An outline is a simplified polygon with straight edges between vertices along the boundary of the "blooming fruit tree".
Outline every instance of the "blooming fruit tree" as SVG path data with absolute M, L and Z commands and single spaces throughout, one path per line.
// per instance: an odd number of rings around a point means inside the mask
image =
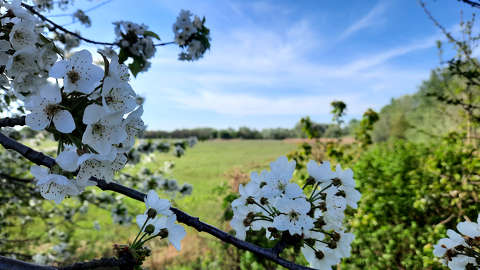
M 200 59 L 210 46 L 209 30 L 205 25 L 205 20 L 182 9 L 173 26 L 175 42 L 155 43 L 160 37 L 144 25 L 124 21 L 114 22 L 117 39 L 112 43 L 92 41 L 66 29 L 42 15 L 41 10 L 52 8 L 53 1 L 35 1 L 31 4 L 16 0 L 0 2 L 0 79 L 2 94 L 16 100 L 13 110 L 24 111 L 26 116 L 0 119 L 0 127 L 26 125 L 34 130 L 50 132 L 58 144 L 56 158 L 52 158 L 30 148 L 0 133 L 0 143 L 6 148 L 16 151 L 35 164 L 29 169 L 35 179 L 37 188 L 42 197 L 59 204 L 67 197 L 80 195 L 90 186 L 114 191 L 145 203 L 145 212 L 135 217 L 140 230 L 132 242 L 125 245 L 116 245 L 117 259 L 88 262 L 92 264 L 121 266 L 125 269 L 140 269 L 144 259 L 151 253 L 145 243 L 154 238 L 166 239 L 179 251 L 186 231 L 181 223 L 210 234 L 226 242 L 264 257 L 290 269 L 310 269 L 281 258 L 282 251 L 289 246 L 297 247 L 314 269 L 328 269 L 350 255 L 350 245 L 354 237 L 344 226 L 344 212 L 347 207 L 356 208 L 361 195 L 356 189 L 352 169 L 342 169 L 338 164 L 334 171 L 329 162 L 317 163 L 311 160 L 308 164 L 309 178 L 303 187 L 292 181 L 296 164 L 283 156 L 271 163 L 270 170 L 251 174 L 251 181 L 240 188 L 240 197 L 232 203 L 234 215 L 231 225 L 236 233 L 236 238 L 171 206 L 169 200 L 160 198 L 154 189 L 145 194 L 122 185 L 114 180 L 114 175 L 125 167 L 136 137 L 144 131 L 143 112 L 143 98 L 139 98 L 129 83 L 131 76 L 148 70 L 157 47 L 176 43 L 181 50 L 178 59 L 190 61 Z M 273 248 L 264 248 L 244 241 L 247 232 L 265 229 L 267 239 L 277 242 Z M 104 46 L 94 55 L 88 50 L 69 51 L 81 41 Z M 0 257 L 0 269 L 6 265 L 23 266 L 20 261 Z M 91 23 L 81 11 L 74 14 L 84 23 Z

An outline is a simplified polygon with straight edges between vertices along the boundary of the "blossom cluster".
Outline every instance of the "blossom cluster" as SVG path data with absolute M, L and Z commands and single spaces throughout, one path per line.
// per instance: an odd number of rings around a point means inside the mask
M 475 222 L 468 221 L 457 223 L 457 229 L 460 234 L 451 229 L 447 230 L 447 234 L 448 238 L 442 238 L 434 247 L 434 255 L 442 259 L 442 263 L 447 266 L 452 270 L 477 269 L 480 267 L 480 214 Z
M 170 202 L 166 199 L 160 199 L 156 191 L 150 190 L 145 198 L 146 209 L 145 213 L 141 215 L 137 215 L 136 220 L 137 224 L 140 228 L 141 232 L 145 232 L 146 235 L 153 235 L 142 242 L 145 242 L 154 237 L 168 238 L 169 242 L 179 251 L 181 247 L 181 240 L 185 237 L 186 233 L 185 229 L 180 225 L 176 223 L 176 216 L 170 209 Z M 143 244 L 140 239 L 140 246 Z M 134 241 L 134 246 L 136 241 Z
M 123 168 L 127 161 L 126 153 L 134 146 L 135 138 L 145 127 L 141 117 L 143 111 L 142 106 L 136 103 L 135 93 L 128 82 L 129 78 L 129 72 L 126 66 L 118 63 L 118 57 L 114 56 L 110 61 L 105 57 L 107 67 L 105 71 L 92 63 L 92 56 L 86 49 L 73 54 L 70 58 L 55 63 L 51 69 L 49 75 L 61 81 L 63 85 L 48 83 L 48 88 L 42 88 L 39 95 L 32 98 L 37 101 L 31 106 L 25 106 L 32 111 L 26 118 L 26 122 L 32 129 L 39 130 L 46 129 L 60 137 L 61 151 L 56 160 L 62 171 L 71 172 L 77 172 L 75 181 L 67 179 L 63 175 L 53 174 L 40 175 L 37 168 L 32 173 L 38 179 L 41 191 L 45 198 L 53 199 L 57 202 L 61 201 L 65 195 L 77 195 L 87 186 L 95 184 L 89 180 L 92 176 L 110 182 L 115 172 Z M 55 128 L 50 126 L 52 120 Z M 73 108 L 69 112 L 66 108 Z M 40 183 L 43 178 L 45 183 Z M 65 147 L 61 146 L 65 141 Z
M 141 117 L 144 109 L 136 101 L 136 94 L 129 83 L 129 67 L 119 63 L 118 55 L 113 54 L 110 59 L 103 55 L 105 69 L 93 64 L 92 54 L 87 49 L 76 52 L 58 62 L 58 55 L 63 56 L 52 41 L 42 35 L 43 29 L 40 23 L 22 6 L 20 0 L 4 5 L 8 11 L 0 22 L 3 36 L 0 36 L 0 65 L 4 66 L 3 85 L 21 101 L 29 112 L 26 116 L 26 125 L 35 130 L 45 130 L 53 134 L 55 139 L 59 144 L 55 168 L 49 169 L 35 165 L 31 169 L 31 173 L 37 180 L 37 185 L 43 197 L 59 203 L 68 195 L 78 195 L 85 187 L 93 184 L 90 177 L 111 181 L 115 172 L 124 167 L 127 160 L 126 153 L 134 146 L 135 138 L 145 127 Z
M 151 64 L 148 60 L 153 57 L 156 51 L 152 37 L 157 39 L 161 39 L 156 34 L 148 30 L 148 26 L 144 24 L 138 24 L 128 21 L 118 21 L 113 23 L 115 26 L 114 30 L 116 35 L 117 43 L 121 49 L 121 57 L 125 54 L 125 58 L 120 59 L 122 63 L 128 57 L 132 57 L 135 63 L 139 65 L 139 71 L 147 71 Z
M 187 10 L 181 10 L 179 15 L 173 25 L 173 31 L 175 35 L 175 41 L 184 51 L 179 54 L 179 60 L 197 60 L 202 57 L 206 50 L 209 49 L 209 30 L 204 26 L 205 22 L 205 18 L 201 19 L 197 15 L 193 16 L 191 12 Z
M 270 164 L 270 171 L 264 170 L 259 174 L 253 171 L 249 184 L 239 186 L 240 197 L 232 202 L 234 215 L 230 224 L 235 231 L 237 238 L 244 240 L 248 230 L 258 231 L 265 228 L 267 239 L 272 240 L 279 239 L 286 235 L 289 239 L 293 238 L 296 245 L 301 245 L 301 251 L 312 267 L 320 269 L 329 269 L 343 258 L 349 256 L 351 249 L 350 245 L 354 238 L 354 234 L 346 232 L 343 222 L 346 206 L 356 208 L 361 195 L 355 188 L 352 169 L 343 170 L 338 164 L 334 172 L 328 162 L 318 164 L 312 160 L 306 165 L 310 176 L 303 188 L 291 181 L 296 165 L 295 161 L 290 161 L 285 157 L 281 157 Z M 306 196 L 305 191 L 309 191 L 310 195 Z

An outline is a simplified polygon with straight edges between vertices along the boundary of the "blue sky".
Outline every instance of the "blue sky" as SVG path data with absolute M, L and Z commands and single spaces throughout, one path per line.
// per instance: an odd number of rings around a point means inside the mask
M 146 24 L 166 41 L 173 40 L 172 25 L 180 9 L 189 9 L 195 14 L 206 17 L 208 26 L 211 30 L 212 46 L 203 59 L 196 62 L 181 62 L 176 60 L 179 50 L 174 46 L 158 48 L 153 64 L 149 71 L 132 80 L 132 85 L 137 92 L 146 97 L 144 119 L 150 129 L 172 130 L 177 128 L 210 127 L 221 128 L 247 126 L 259 129 L 271 127 L 292 127 L 302 117 L 308 115 L 315 121 L 330 122 L 330 101 L 343 100 L 348 105 L 347 118 L 359 118 L 367 108 L 379 109 L 390 102 L 391 98 L 415 92 L 422 81 L 428 78 L 430 70 L 439 66 L 438 52 L 435 42 L 443 37 L 415 0 L 287 1 L 249 1 L 243 0 L 203 1 L 149 1 L 114 0 L 88 14 L 92 20 L 92 29 L 84 28 L 77 24 L 68 25 L 69 29 L 81 31 L 83 36 L 102 41 L 112 41 L 114 37 L 112 21 L 127 20 Z M 426 0 L 427 5 L 436 18 L 448 29 L 457 30 L 462 8 L 466 17 L 472 13 L 470 8 L 453 0 L 436 1 Z M 79 7 L 88 8 L 102 1 L 77 1 Z M 52 17 L 56 22 L 67 23 L 68 18 Z

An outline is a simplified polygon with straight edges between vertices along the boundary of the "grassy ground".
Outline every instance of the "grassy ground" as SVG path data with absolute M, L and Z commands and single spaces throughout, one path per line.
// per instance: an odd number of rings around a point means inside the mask
M 193 187 L 193 194 L 189 196 L 175 199 L 175 205 L 191 215 L 199 217 L 203 221 L 222 228 L 227 226 L 221 223 L 220 217 L 224 213 L 220 202 L 225 193 L 236 189 L 241 182 L 248 181 L 250 172 L 267 168 L 270 162 L 296 148 L 296 143 L 280 141 L 256 140 L 217 140 L 213 141 L 200 142 L 193 148 L 188 148 L 184 157 L 177 158 L 170 153 L 156 153 L 150 158 L 145 158 L 134 167 L 125 169 L 128 173 L 144 168 L 155 169 L 163 166 L 165 161 L 174 161 L 175 167 L 164 177 L 177 179 L 179 184 L 190 183 Z M 80 241 L 87 238 L 96 240 L 99 244 L 95 251 L 110 250 L 113 243 L 121 243 L 133 238 L 138 230 L 135 226 L 126 227 L 112 224 L 110 212 L 91 206 L 86 220 L 78 222 L 79 228 L 75 232 L 75 237 Z M 161 269 L 170 262 L 176 261 L 177 256 L 181 255 L 182 261 L 186 259 L 193 260 L 201 256 L 215 239 L 203 233 L 199 233 L 187 228 L 187 236 L 182 243 L 182 250 L 179 254 L 172 246 L 166 247 L 166 241 L 157 241 L 149 245 L 155 252 L 148 263 L 152 269 Z M 144 205 L 126 198 L 125 203 L 137 214 L 144 211 Z M 93 223 L 97 219 L 103 229 L 99 231 L 93 230 Z

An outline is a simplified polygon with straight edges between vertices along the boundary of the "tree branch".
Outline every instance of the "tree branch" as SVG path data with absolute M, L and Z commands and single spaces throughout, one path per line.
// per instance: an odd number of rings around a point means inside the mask
M 109 258 L 103 258 L 98 260 L 94 260 L 86 262 L 77 263 L 67 266 L 62 267 L 44 266 L 28 263 L 15 259 L 0 256 L 0 270 L 82 270 L 99 269 L 105 270 L 109 269 L 116 270 L 129 270 L 133 269 L 133 265 L 132 261 L 125 258 L 117 258 L 113 257 Z
M 457 0 L 457 1 L 466 3 L 467 4 L 471 5 L 471 6 L 476 8 L 480 8 L 480 2 L 477 2 L 469 0 Z
M 198 217 L 194 217 L 176 208 L 170 208 L 176 215 L 177 221 L 194 228 L 200 232 L 205 232 L 225 242 L 233 245 L 238 248 L 249 251 L 274 262 L 289 269 L 302 270 L 313 269 L 308 267 L 302 266 L 286 260 L 278 256 L 278 247 L 274 249 L 264 248 L 248 242 L 239 239 L 209 224 L 202 222 Z M 38 165 L 43 165 L 50 168 L 55 165 L 55 160 L 52 158 L 34 150 L 0 133 L 0 144 L 7 149 L 13 149 L 32 162 Z M 97 187 L 103 190 L 109 190 L 119 193 L 136 200 L 143 202 L 146 194 L 114 182 L 107 183 L 105 180 L 92 177 L 91 180 L 97 183 Z M 19 125 L 25 124 L 19 120 Z
M 63 32 L 71 35 L 79 39 L 88 43 L 99 45 L 115 46 L 119 46 L 118 45 L 117 43 L 106 42 L 102 42 L 93 40 L 86 38 L 75 32 L 73 32 L 58 24 L 43 15 L 35 9 L 35 7 L 22 3 L 21 5 L 33 14 L 34 14 L 39 17 L 42 21 L 47 22 L 52 25 L 53 29 L 53 30 L 57 29 L 62 31 Z M 170 42 L 167 42 L 154 44 L 154 46 L 163 46 L 172 44 L 176 44 L 175 43 L 174 41 Z
M 83 37 L 77 33 L 73 32 L 54 22 L 43 15 L 39 12 L 32 6 L 28 5 L 24 3 L 21 3 L 21 5 L 33 14 L 34 14 L 39 17 L 42 21 L 47 22 L 52 25 L 54 29 L 58 29 L 75 37 L 88 43 L 99 45 L 105 45 L 112 46 L 117 45 L 116 43 L 102 42 L 96 41 L 89 39 Z
M 10 118 L 8 117 L 0 119 L 0 128 L 3 127 L 13 127 L 18 125 L 21 126 L 25 125 L 25 116 L 20 116 L 22 117 Z
M 0 270 L 57 270 L 57 268 L 49 266 L 42 266 L 29 263 L 18 260 L 0 256 Z
M 100 269 L 105 270 L 110 268 L 115 269 L 128 270 L 133 268 L 134 263 L 131 261 L 124 258 L 118 258 L 112 257 L 110 258 L 104 258 L 97 260 L 93 260 L 88 262 L 84 262 L 76 263 L 72 265 L 64 267 L 59 267 L 58 270 L 77 270 L 96 269 Z

